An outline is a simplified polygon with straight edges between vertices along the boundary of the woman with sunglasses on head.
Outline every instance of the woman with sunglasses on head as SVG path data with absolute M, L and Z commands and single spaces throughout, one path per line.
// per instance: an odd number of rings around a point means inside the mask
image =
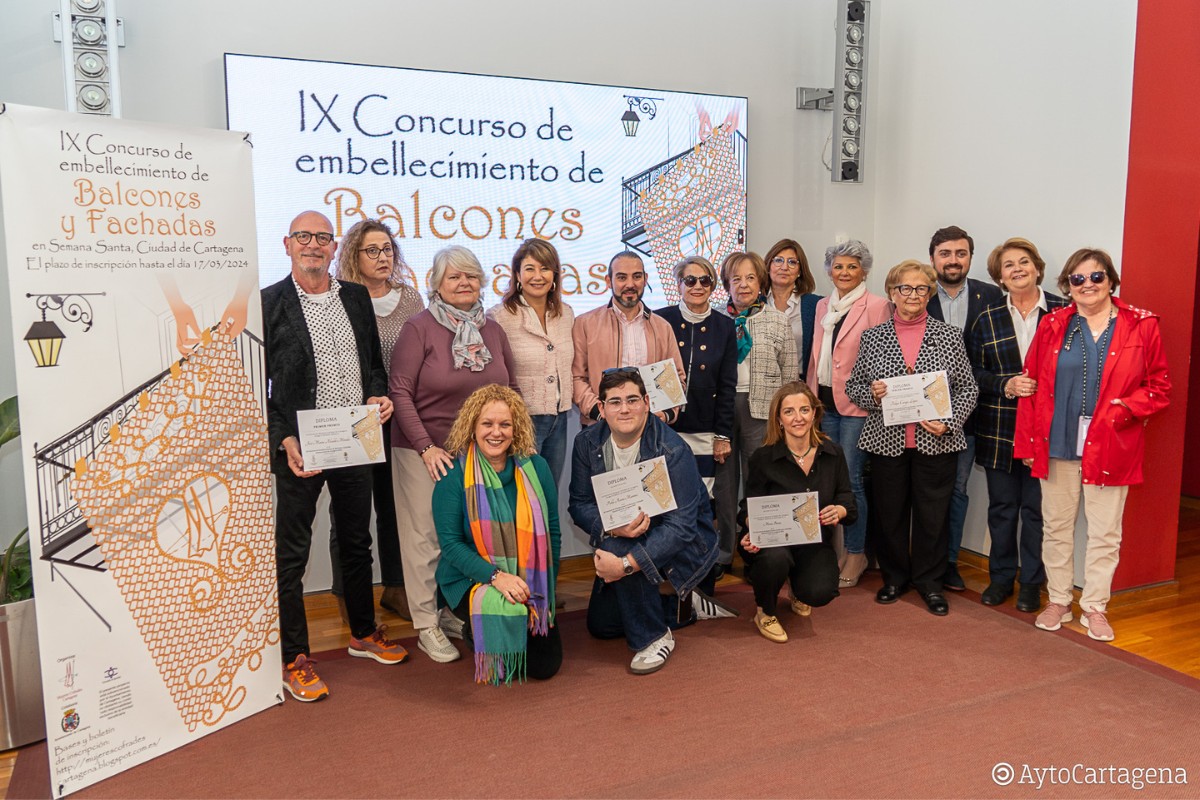
M 885 584 L 876 594 L 878 604 L 892 604 L 912 586 L 916 586 L 930 613 L 943 617 L 949 611 L 942 584 L 948 561 L 949 533 L 947 515 L 956 472 L 958 452 L 967 446 L 962 426 L 975 407 L 978 392 L 960 329 L 929 316 L 926 307 L 937 285 L 937 274 L 929 264 L 909 259 L 890 269 L 884 286 L 896 310 L 891 319 L 862 333 L 858 357 L 845 387 L 849 399 L 869 412 L 857 446 L 871 455 L 872 509 L 879 529 L 878 558 Z M 946 383 L 929 389 L 950 402 L 949 414 L 945 418 L 885 425 L 882 402 L 888 393 L 887 378 L 945 371 Z
M 414 287 L 412 275 L 389 228 L 378 220 L 368 219 L 356 223 L 344 234 L 339 251 L 335 276 L 338 280 L 363 284 L 368 290 L 374 307 L 385 370 L 390 366 L 392 353 L 405 322 L 425 307 L 419 293 Z M 406 620 L 410 619 L 407 597 L 405 593 L 391 472 L 390 424 L 383 427 L 386 461 L 374 466 L 373 500 L 376 517 L 376 541 L 383 591 L 379 605 Z M 333 577 L 332 591 L 345 618 L 337 537 L 330 535 L 329 546 Z
M 717 280 L 716 270 L 708 260 L 699 256 L 691 256 L 677 263 L 674 270 L 681 299 L 680 303 L 654 312 L 669 322 L 677 340 L 686 373 L 687 403 L 673 427 L 695 454 L 700 474 L 711 496 L 715 491 L 714 482 L 726 479 L 726 471 L 717 479 L 716 467 L 730 457 L 737 375 L 737 347 L 733 322 L 726 316 L 713 312 L 710 302 Z M 722 528 L 719 532 L 719 566 L 728 571 L 734 550 L 735 531 Z M 704 590 L 711 594 L 711 587 Z
M 863 332 L 886 321 L 891 313 L 887 300 L 868 292 L 865 281 L 873 263 L 873 257 L 866 245 L 857 240 L 849 240 L 826 248 L 824 266 L 834 285 L 833 294 L 818 301 L 806 384 L 815 388 L 824 410 L 821 430 L 842 447 L 848 467 L 850 480 L 857 507 L 857 519 L 844 527 L 844 556 L 840 565 L 839 588 L 850 588 L 856 585 L 867 565 L 865 551 L 867 502 L 863 485 L 865 453 L 857 446 L 868 412 L 852 402 L 846 394 L 846 383 L 856 358 Z
M 805 252 L 798 242 L 791 239 L 781 239 L 767 251 L 764 262 L 768 271 L 764 289 L 769 297 L 771 306 L 786 316 L 791 328 L 800 362 L 800 376 L 808 375 L 809 359 L 814 330 L 814 323 L 817 318 L 816 307 L 821 296 L 814 294 L 815 283 Z
M 512 257 L 510 285 L 501 302 L 488 310 L 488 316 L 505 330 L 513 354 L 516 379 L 532 420 L 535 449 L 547 462 L 556 481 L 560 481 L 566 454 L 568 417 L 572 401 L 572 382 L 571 369 L 574 353 L 572 334 L 574 311 L 562 298 L 561 264 L 555 247 L 545 239 L 532 238 L 523 241 Z
M 1113 297 L 1121 281 L 1109 255 L 1104 250 L 1082 248 L 1067 260 L 1058 280 L 1059 289 L 1070 294 L 1071 305 L 1049 314 L 1038 328 L 1025 360 L 1026 373 L 1037 384 L 1032 393 L 1022 392 L 1018 403 L 1014 452 L 1042 482 L 1043 558 L 1050 601 L 1034 622 L 1039 629 L 1056 630 L 1072 619 L 1074 533 L 1081 494 L 1088 525 L 1080 621 L 1092 639 L 1111 642 L 1115 634 L 1105 615 L 1121 544 L 1123 510 L 1129 486 L 1142 482 L 1146 418 L 1168 407 L 1171 386 L 1157 316 Z

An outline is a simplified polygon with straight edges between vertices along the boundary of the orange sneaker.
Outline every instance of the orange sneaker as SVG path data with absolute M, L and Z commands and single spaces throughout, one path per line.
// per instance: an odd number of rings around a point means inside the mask
M 400 663 L 408 659 L 408 651 L 396 641 L 388 639 L 385 635 L 386 627 L 381 625 L 369 636 L 362 639 L 351 636 L 348 652 L 351 656 L 363 658 L 371 658 L 382 664 L 388 665 Z
M 314 667 L 315 661 L 302 654 L 291 663 L 283 667 L 283 687 L 297 700 L 303 702 L 313 702 L 325 699 L 329 694 L 327 686 L 318 676 Z

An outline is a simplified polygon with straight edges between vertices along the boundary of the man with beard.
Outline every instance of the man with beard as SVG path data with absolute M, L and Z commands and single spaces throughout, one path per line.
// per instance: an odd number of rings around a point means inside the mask
M 929 251 L 933 266 L 938 276 L 938 289 L 926 307 L 930 316 L 953 325 L 963 331 L 965 341 L 983 309 L 1003 298 L 1002 292 L 994 285 L 968 278 L 974 247 L 973 239 L 961 227 L 951 226 L 936 231 L 931 238 Z M 957 559 L 962 540 L 969 499 L 967 487 L 975 457 L 975 440 L 972 421 L 969 417 L 964 426 L 967 447 L 959 452 L 956 479 L 948 511 L 949 547 L 949 563 L 943 581 L 944 588 L 963 592 L 965 585 L 957 568 Z
M 669 323 L 651 312 L 642 302 L 647 276 L 641 256 L 632 251 L 622 251 L 611 259 L 605 281 L 613 295 L 607 304 L 576 317 L 573 327 L 574 358 L 572 366 L 573 400 L 580 411 L 583 426 L 589 426 L 601 417 L 601 408 L 598 393 L 601 378 L 605 371 L 617 367 L 639 367 L 669 359 L 674 361 L 682 384 L 686 380 L 679 348 Z M 668 425 L 678 416 L 678 409 L 671 409 L 657 414 Z

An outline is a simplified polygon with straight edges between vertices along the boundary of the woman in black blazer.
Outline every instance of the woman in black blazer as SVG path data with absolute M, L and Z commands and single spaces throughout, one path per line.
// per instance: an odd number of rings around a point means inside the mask
M 969 332 L 968 346 L 980 397 L 975 414 L 976 462 L 985 468 L 989 496 L 988 523 L 991 539 L 989 558 L 989 584 L 981 596 L 985 605 L 1001 605 L 1013 594 L 1013 583 L 1020 577 L 1016 609 L 1030 613 L 1039 610 L 1041 588 L 1045 580 L 1042 552 L 1043 529 L 1040 480 L 1032 477 L 1029 468 L 1013 455 L 1018 398 L 1033 395 L 1037 384 L 1024 370 L 1025 355 L 1044 314 L 1068 304 L 1062 297 L 1041 290 L 1045 264 L 1032 241 L 1012 237 L 991 252 L 987 264 L 989 275 L 1007 293 L 1002 300 L 992 303 L 982 312 Z
M 837 524 L 852 524 L 858 516 L 845 456 L 840 446 L 819 430 L 824 408 L 814 392 L 801 380 L 783 385 L 772 398 L 764 443 L 750 458 L 745 490 L 746 498 L 815 491 L 817 495 L 817 519 L 822 534 L 819 542 L 759 549 L 751 541 L 746 502 L 742 502 L 739 517 L 744 533 L 740 541 L 740 551 L 747 565 L 747 577 L 754 590 L 757 608 L 754 622 L 761 635 L 780 644 L 788 638 L 776 614 L 779 592 L 787 582 L 792 592 L 791 610 L 799 616 L 808 616 L 813 606 L 824 606 L 839 594 L 839 565 L 832 541 Z
M 942 581 L 947 568 L 949 536 L 947 514 L 957 466 L 957 453 L 967 447 L 962 427 L 974 408 L 978 393 L 960 329 L 929 316 L 925 308 L 936 290 L 937 276 L 930 265 L 910 259 L 891 268 L 884 287 L 896 310 L 893 318 L 862 333 L 857 361 L 846 384 L 846 395 L 869 414 L 859 441 L 860 449 L 871 454 L 872 508 L 878 510 L 879 529 L 878 558 L 885 582 L 875 597 L 878 603 L 891 604 L 915 584 L 931 613 L 942 617 L 949 612 Z M 883 379 L 945 370 L 951 412 L 946 418 L 886 426 L 883 421 L 882 402 L 889 388 Z
M 726 479 L 725 471 L 718 472 L 716 467 L 730 457 L 729 437 L 733 435 L 733 398 L 737 391 L 737 343 L 731 318 L 714 313 L 709 301 L 717 284 L 717 271 L 709 260 L 700 256 L 691 256 L 675 265 L 675 280 L 679 287 L 680 303 L 654 312 L 671 324 L 687 378 L 687 403 L 673 427 L 696 455 L 696 465 L 710 497 L 714 496 L 715 483 Z M 727 571 L 733 558 L 734 533 L 730 524 L 728 531 L 718 529 L 721 549 L 716 562 Z M 711 585 L 703 589 L 711 595 Z

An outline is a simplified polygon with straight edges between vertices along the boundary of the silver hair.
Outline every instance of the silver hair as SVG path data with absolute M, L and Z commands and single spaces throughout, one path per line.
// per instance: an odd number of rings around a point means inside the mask
M 455 245 L 444 248 L 434 255 L 432 267 L 427 278 L 427 296 L 431 301 L 436 294 L 444 278 L 446 270 L 453 267 L 466 274 L 476 276 L 482 285 L 485 279 L 483 268 L 474 253 L 466 247 Z
M 718 278 L 716 270 L 710 261 L 700 256 L 690 256 L 678 262 L 674 267 L 674 273 L 677 284 L 682 282 L 686 268 L 690 265 L 696 265 L 703 269 L 705 272 L 713 281 L 714 286 L 718 283 Z
M 861 240 L 851 239 L 834 245 L 826 249 L 824 263 L 824 269 L 831 276 L 834 259 L 840 256 L 851 257 L 859 260 L 864 275 L 869 273 L 873 263 L 873 257 L 868 247 Z

